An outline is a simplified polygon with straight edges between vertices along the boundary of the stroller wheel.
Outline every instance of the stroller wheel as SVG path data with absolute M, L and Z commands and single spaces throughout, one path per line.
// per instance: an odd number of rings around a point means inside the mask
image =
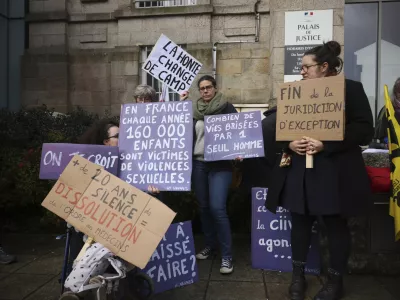
M 153 281 L 148 275 L 141 273 L 137 273 L 132 277 L 133 281 L 132 283 L 131 290 L 136 298 L 140 299 L 141 300 L 145 300 L 150 299 L 154 292 L 154 286 Z

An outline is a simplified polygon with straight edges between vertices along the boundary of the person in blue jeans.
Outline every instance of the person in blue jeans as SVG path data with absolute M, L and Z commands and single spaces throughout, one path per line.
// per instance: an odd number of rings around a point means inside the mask
M 220 274 L 229 274 L 233 272 L 232 253 L 232 243 L 231 230 L 226 207 L 229 189 L 232 182 L 232 161 L 221 161 L 205 162 L 204 157 L 204 116 L 209 115 L 228 114 L 237 112 L 233 105 L 225 100 L 223 95 L 217 89 L 216 81 L 212 76 L 206 75 L 198 79 L 198 87 L 202 98 L 193 101 L 193 116 L 194 120 L 193 125 L 193 160 L 192 181 L 195 194 L 199 204 L 202 229 L 205 236 L 205 248 L 196 255 L 196 258 L 200 260 L 206 259 L 211 256 L 217 247 L 218 241 L 222 258 L 220 269 Z M 188 99 L 188 92 L 184 92 L 181 96 L 181 100 Z M 242 158 L 236 158 L 238 161 Z

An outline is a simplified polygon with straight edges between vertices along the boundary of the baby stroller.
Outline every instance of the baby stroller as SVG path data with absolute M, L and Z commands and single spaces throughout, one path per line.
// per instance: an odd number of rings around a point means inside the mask
M 139 273 L 138 268 L 115 256 L 111 251 L 100 244 L 95 242 L 89 237 L 74 263 L 73 269 L 66 279 L 69 252 L 65 250 L 64 265 L 61 279 L 62 283 L 62 288 L 60 300 L 119 300 L 130 299 L 147 300 L 153 295 L 154 289 L 153 282 L 151 278 L 145 274 Z M 67 229 L 67 236 L 66 248 L 69 249 L 69 235 L 70 225 Z M 64 286 L 69 290 L 64 293 Z

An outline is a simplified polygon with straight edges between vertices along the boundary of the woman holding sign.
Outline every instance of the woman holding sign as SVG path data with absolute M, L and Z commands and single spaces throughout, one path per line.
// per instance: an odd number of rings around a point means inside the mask
M 304 272 L 311 240 L 312 227 L 314 222 L 317 218 L 324 225 L 329 242 L 330 262 L 328 278 L 323 287 L 313 300 L 334 300 L 343 298 L 343 288 L 342 277 L 346 270 L 350 249 L 351 240 L 347 222 L 348 217 L 362 214 L 367 212 L 369 206 L 370 192 L 368 178 L 359 145 L 366 145 L 371 141 L 373 134 L 373 119 L 368 100 L 361 83 L 346 79 L 345 84 L 345 132 L 343 141 L 323 142 L 307 137 L 282 145 L 283 151 L 282 160 L 275 166 L 266 206 L 270 211 L 275 213 L 277 206 L 281 206 L 291 211 L 292 217 L 291 245 L 292 249 L 293 269 L 292 282 L 289 289 L 291 300 L 301 300 L 305 298 L 306 284 Z M 341 72 L 343 63 L 340 57 L 341 47 L 337 42 L 332 41 L 307 51 L 303 56 L 301 72 L 304 80 L 319 78 L 329 76 L 335 76 Z M 306 154 L 313 155 L 314 161 L 314 168 L 306 169 Z
M 194 188 L 194 192 L 199 202 L 200 210 L 200 215 L 206 246 L 201 252 L 196 255 L 197 259 L 203 260 L 212 255 L 217 246 L 216 243 L 218 237 L 222 258 L 220 269 L 220 274 L 229 274 L 233 272 L 232 255 L 232 245 L 231 230 L 226 207 L 229 189 L 232 181 L 232 165 L 230 161 L 224 161 L 204 162 L 204 116 L 221 114 L 238 113 L 233 105 L 226 101 L 221 93 L 217 91 L 216 81 L 212 76 L 206 75 L 199 79 L 198 86 L 201 96 L 201 98 L 193 102 L 193 111 L 194 125 L 193 139 L 194 143 L 192 180 Z M 187 92 L 181 96 L 181 101 L 189 97 Z

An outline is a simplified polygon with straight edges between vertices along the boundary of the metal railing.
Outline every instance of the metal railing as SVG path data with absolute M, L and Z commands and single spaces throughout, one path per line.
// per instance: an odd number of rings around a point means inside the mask
M 157 1 L 141 0 L 133 0 L 134 7 L 138 8 L 142 8 L 163 7 L 184 6 L 189 6 L 197 4 L 197 0 L 161 0 Z

